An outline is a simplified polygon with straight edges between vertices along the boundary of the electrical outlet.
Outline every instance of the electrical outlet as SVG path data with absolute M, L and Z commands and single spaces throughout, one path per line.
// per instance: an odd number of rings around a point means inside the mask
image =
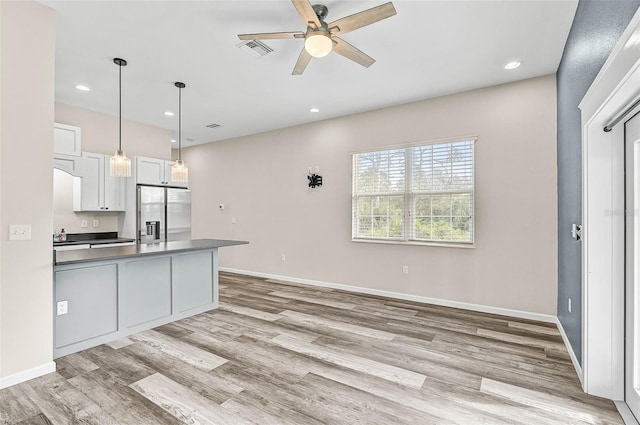
M 61 301 L 57 302 L 57 315 L 64 315 L 68 313 L 68 301 L 64 300 L 66 301 Z
M 285 262 L 286 260 L 286 256 L 285 254 L 281 254 L 281 258 L 282 262 Z
M 320 169 L 319 165 L 316 165 L 315 168 L 315 172 L 317 175 L 320 171 Z
M 571 313 L 572 311 L 572 299 L 570 298 L 568 298 L 568 312 Z
M 86 220 L 81 220 L 80 226 L 83 228 L 84 228 L 88 227 L 88 221 Z
M 92 225 L 95 229 L 95 227 L 99 227 L 99 220 L 97 219 L 93 219 Z
M 404 275 L 408 275 L 409 273 L 409 269 L 408 265 L 403 265 L 402 268 L 402 274 Z
M 31 240 L 31 225 L 9 225 L 9 240 Z
M 237 222 L 236 217 L 232 217 L 231 220 L 231 222 L 232 224 L 236 224 Z

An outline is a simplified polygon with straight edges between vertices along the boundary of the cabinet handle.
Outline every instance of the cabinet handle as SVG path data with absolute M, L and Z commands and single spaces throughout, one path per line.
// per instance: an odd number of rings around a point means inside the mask
M 104 208 L 107 210 L 110 208 L 106 207 Z

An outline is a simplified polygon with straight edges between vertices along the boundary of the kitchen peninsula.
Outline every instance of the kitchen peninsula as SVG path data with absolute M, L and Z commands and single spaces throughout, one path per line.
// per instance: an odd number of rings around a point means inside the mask
M 218 248 L 245 244 L 249 242 L 211 239 L 198 239 L 95 249 L 54 252 L 54 359 L 59 357 L 213 309 L 218 307 Z

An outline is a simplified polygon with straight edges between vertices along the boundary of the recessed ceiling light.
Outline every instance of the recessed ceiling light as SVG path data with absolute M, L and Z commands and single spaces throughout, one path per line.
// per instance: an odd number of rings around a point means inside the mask
M 314 113 L 320 112 L 319 111 L 319 109 L 317 108 L 312 108 L 308 111 Z
M 76 84 L 75 88 L 81 91 L 90 91 L 90 88 L 84 85 L 79 85 L 81 84 L 77 85 Z
M 174 116 L 175 114 L 173 112 L 169 111 L 165 111 L 164 114 L 164 115 L 169 116 Z
M 505 65 L 504 68 L 505 69 L 509 70 L 517 68 L 521 65 L 521 62 L 517 61 L 512 61 L 514 62 L 510 62 Z
M 171 139 L 171 143 L 176 143 L 177 141 L 175 139 Z

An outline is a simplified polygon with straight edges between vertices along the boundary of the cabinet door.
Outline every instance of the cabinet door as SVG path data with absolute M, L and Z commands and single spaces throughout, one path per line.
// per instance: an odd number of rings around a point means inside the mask
M 141 157 L 136 157 L 136 183 L 141 184 L 162 185 L 166 184 L 165 175 L 165 161 L 160 159 Z
M 104 159 L 104 155 L 84 152 L 82 156 L 82 179 L 77 185 L 74 180 L 74 210 L 79 211 L 105 211 L 104 198 L 104 178 L 105 174 Z
M 174 163 L 173 161 L 164 161 L 165 163 L 165 177 L 168 185 L 170 186 L 187 188 L 189 183 L 185 182 L 173 182 L 172 177 L 171 170 Z
M 73 126 L 58 123 L 54 123 L 54 154 L 61 154 L 77 156 L 81 156 L 81 128 Z
M 115 177 L 111 176 L 108 164 L 111 158 L 105 155 L 104 162 L 104 209 L 110 211 L 125 211 L 125 183 L 127 178 L 121 177 Z

